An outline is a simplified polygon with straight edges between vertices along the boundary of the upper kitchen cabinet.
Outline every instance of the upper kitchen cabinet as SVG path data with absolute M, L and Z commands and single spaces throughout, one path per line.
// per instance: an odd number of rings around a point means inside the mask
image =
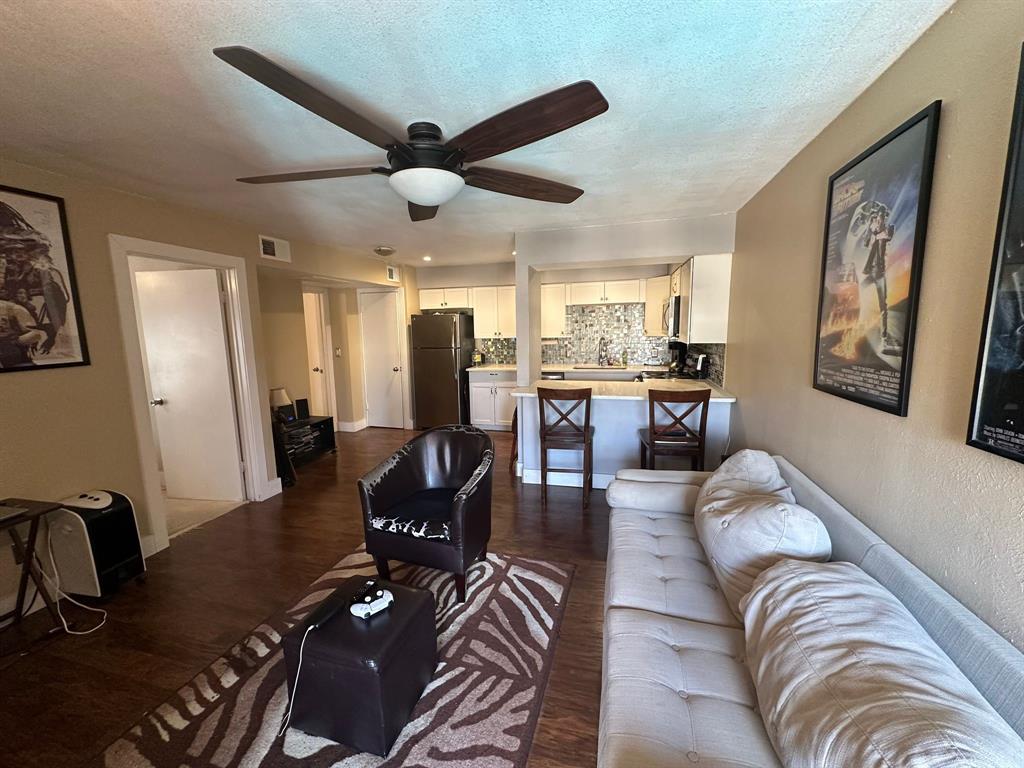
M 499 337 L 504 338 L 516 338 L 516 299 L 514 286 L 502 286 L 497 288 L 497 326 Z
M 515 286 L 490 287 L 471 288 L 470 292 L 470 305 L 473 309 L 474 321 L 474 337 L 479 338 L 514 338 L 516 334 L 515 295 Z
M 695 256 L 672 275 L 680 274 L 679 292 L 675 294 L 681 296 L 680 340 L 689 343 L 727 343 L 732 254 Z
M 420 305 L 421 309 L 434 309 L 467 308 L 471 306 L 469 293 L 470 289 L 466 288 L 438 288 L 436 289 L 423 289 L 419 290 Z
M 562 283 L 556 284 L 542 284 L 541 289 L 541 338 L 552 338 L 566 336 L 566 285 Z
M 644 331 L 646 336 L 667 336 L 667 330 L 665 314 L 665 303 L 670 294 L 671 277 L 667 275 L 647 279 L 645 295 L 645 314 Z
M 568 285 L 567 304 L 573 305 L 609 303 L 636 303 L 644 301 L 644 291 L 642 281 L 638 280 L 619 280 L 613 281 L 573 283 Z

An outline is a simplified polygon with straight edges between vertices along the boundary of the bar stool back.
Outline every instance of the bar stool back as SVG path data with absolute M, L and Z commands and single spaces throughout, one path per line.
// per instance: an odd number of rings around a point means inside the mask
M 704 471 L 707 418 L 711 389 L 685 391 L 649 389 L 648 393 L 649 411 L 649 428 L 639 430 L 641 468 L 655 469 L 657 455 L 670 455 L 691 458 L 691 468 L 697 471 Z M 687 424 L 686 420 L 699 409 L 697 420 L 700 424 L 696 429 Z M 673 404 L 680 404 L 676 410 Z
M 570 389 L 538 387 L 541 482 L 542 503 L 547 504 L 547 472 L 578 472 L 575 468 L 548 467 L 547 454 L 551 449 L 581 451 L 583 455 L 583 508 L 588 507 L 593 483 L 593 444 L 594 428 L 590 423 L 592 390 L 588 388 Z M 582 405 L 582 422 L 579 416 Z

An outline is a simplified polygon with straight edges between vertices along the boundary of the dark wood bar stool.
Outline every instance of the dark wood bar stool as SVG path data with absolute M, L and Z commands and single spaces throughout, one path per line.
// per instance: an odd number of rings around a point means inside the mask
M 511 428 L 512 436 L 512 442 L 510 455 L 509 468 L 510 474 L 514 474 L 516 462 L 518 458 L 518 407 L 516 407 L 513 412 Z
M 708 411 L 711 389 L 684 391 L 650 389 L 648 393 L 649 409 L 649 428 L 639 430 L 641 468 L 655 469 L 657 455 L 669 455 L 691 458 L 691 468 L 697 471 L 703 471 Z M 683 421 L 699 409 L 699 429 L 693 429 Z M 673 404 L 679 404 L 679 410 L 673 410 Z
M 574 389 L 538 388 L 540 451 L 541 490 L 542 503 L 546 504 L 547 472 L 578 472 L 573 468 L 549 468 L 547 462 L 547 452 L 552 449 L 582 451 L 583 457 L 583 508 L 588 507 L 593 483 L 593 444 L 594 428 L 590 423 L 592 390 L 588 388 Z M 573 419 L 573 414 L 583 405 L 582 423 Z

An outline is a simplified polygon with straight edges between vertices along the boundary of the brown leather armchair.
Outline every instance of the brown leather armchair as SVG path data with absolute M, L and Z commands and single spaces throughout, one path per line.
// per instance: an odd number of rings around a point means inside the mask
M 462 425 L 447 425 L 423 432 L 359 480 L 367 552 L 375 558 L 380 578 L 390 577 L 389 558 L 440 569 L 454 574 L 459 603 L 465 601 L 466 573 L 470 565 L 485 556 L 490 535 L 493 447 L 490 437 L 478 428 Z

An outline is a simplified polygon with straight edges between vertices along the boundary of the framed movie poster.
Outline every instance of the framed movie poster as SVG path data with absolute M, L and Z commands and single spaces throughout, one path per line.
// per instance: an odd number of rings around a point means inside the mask
M 907 412 L 917 304 L 941 101 L 936 101 L 844 166 L 829 178 L 822 262 L 813 387 L 831 394 L 903 417 Z
M 75 279 L 63 199 L 29 191 L 0 186 L 0 373 L 48 368 L 87 365 L 89 361 Z
M 1024 157 L 1024 48 L 1022 54 L 1002 196 L 1001 208 L 988 291 L 986 317 L 983 326 L 967 444 L 1024 463 Z

